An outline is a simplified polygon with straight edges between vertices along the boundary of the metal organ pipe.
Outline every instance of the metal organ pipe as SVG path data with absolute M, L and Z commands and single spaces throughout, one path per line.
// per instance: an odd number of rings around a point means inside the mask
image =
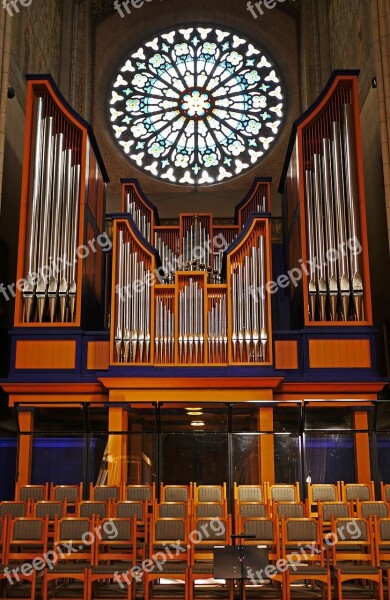
M 341 320 L 346 321 L 351 317 L 359 321 L 364 319 L 363 308 L 363 285 L 361 259 L 360 254 L 355 246 L 360 234 L 359 213 L 359 198 L 356 156 L 356 145 L 352 104 L 344 104 L 341 108 L 341 124 L 335 121 L 331 122 L 331 139 L 323 138 L 322 143 L 322 154 L 313 154 L 313 173 L 305 171 L 305 191 L 307 222 L 308 252 L 310 263 L 309 270 L 309 312 L 311 321 L 317 319 L 315 296 L 319 296 L 319 320 Z M 312 268 L 312 259 L 316 260 L 316 268 Z
M 359 210 L 358 206 L 359 200 L 357 177 L 356 152 L 356 146 L 353 119 L 353 113 L 351 104 L 344 104 L 342 108 L 343 134 L 344 140 L 344 155 L 346 198 L 348 213 L 349 247 L 350 269 L 352 292 L 354 303 L 354 315 L 356 320 L 360 320 L 364 319 L 363 310 L 363 286 L 360 254 L 355 251 L 355 241 L 360 238 Z
M 57 115 L 48 114 L 52 109 L 49 100 L 42 96 L 36 96 L 35 101 L 32 135 L 31 175 L 28 208 L 26 238 L 25 270 L 27 282 L 23 290 L 23 299 L 24 303 L 23 316 L 24 321 L 74 322 L 75 316 L 76 288 L 76 276 L 80 182 L 81 177 L 79 161 L 75 160 L 75 154 L 68 146 L 74 146 L 74 141 L 70 140 L 66 122 Z

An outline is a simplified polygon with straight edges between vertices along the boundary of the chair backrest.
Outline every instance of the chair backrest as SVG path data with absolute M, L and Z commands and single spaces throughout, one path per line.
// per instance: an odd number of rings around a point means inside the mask
M 277 514 L 279 517 L 292 518 L 301 518 L 305 517 L 305 507 L 303 503 L 291 502 L 281 502 L 277 504 Z
M 224 515 L 223 505 L 219 503 L 214 503 L 211 502 L 207 503 L 200 503 L 195 505 L 195 517 L 197 518 L 206 517 L 208 518 L 212 517 L 217 518 L 221 518 L 226 515 Z
M 375 552 L 377 559 L 378 563 L 390 561 L 390 518 L 386 518 L 378 519 L 376 516 L 374 519 L 374 528 L 375 532 L 374 536 L 375 544 Z
M 48 495 L 47 491 L 48 487 L 47 484 L 45 485 L 33 485 L 17 486 L 16 495 L 15 499 L 21 501 L 27 501 L 30 499 L 34 501 L 34 502 L 48 500 Z
M 84 502 L 80 502 L 77 506 L 77 516 L 90 518 L 94 515 L 100 517 L 98 518 L 103 518 L 107 517 L 108 510 L 107 509 L 107 502 L 86 501 Z
M 51 486 L 50 493 L 50 499 L 53 501 L 59 501 L 61 502 L 66 501 L 68 505 L 71 504 L 82 501 L 82 493 L 83 485 L 81 482 L 80 485 L 65 485 Z
M 380 482 L 381 498 L 382 501 L 385 502 L 390 502 L 390 484 L 385 484 L 382 482 Z
M 310 504 L 315 503 L 319 501 L 324 502 L 334 502 L 339 500 L 339 496 L 338 489 L 337 485 L 331 484 L 308 484 L 308 497 Z
M 54 547 L 60 546 L 62 551 L 59 555 L 59 561 L 86 561 L 93 562 L 94 549 L 94 545 L 91 541 L 96 523 L 95 519 L 72 517 L 66 517 L 59 520 L 55 518 L 54 527 Z M 71 544 L 69 550 L 65 543 Z
M 200 485 L 194 484 L 194 499 L 195 503 L 199 503 L 212 502 L 221 503 L 226 501 L 226 486 L 225 484 L 221 486 L 217 485 Z
M 288 560 L 289 553 L 294 558 L 294 562 L 298 562 L 296 558 L 296 554 L 304 556 L 305 562 L 320 562 L 322 566 L 324 563 L 324 548 L 322 530 L 322 524 L 320 519 L 308 518 L 298 518 L 286 519 L 282 518 L 282 556 Z M 315 551 L 307 551 L 307 547 L 315 548 Z
M 187 530 L 186 519 L 176 518 L 159 518 L 153 521 L 153 527 L 151 528 L 152 534 L 152 545 L 159 545 L 165 542 L 187 542 L 188 532 Z
M 47 518 L 42 519 L 30 517 L 31 518 L 17 518 L 10 521 L 7 548 L 7 561 L 14 561 L 25 560 L 43 557 L 47 550 L 48 542 L 48 523 Z
M 160 489 L 160 502 L 187 502 L 191 499 L 190 494 L 190 486 L 172 485 L 167 485 L 161 484 Z
M 243 526 L 242 530 L 245 535 L 255 535 L 255 539 L 257 544 L 260 542 L 265 543 L 271 543 L 275 542 L 276 536 L 276 523 L 273 519 L 269 518 L 247 518 L 242 521 Z
M 120 486 L 94 486 L 93 487 L 91 483 L 90 494 L 90 500 L 95 501 L 101 501 L 105 502 L 111 499 L 116 501 L 120 500 Z
M 357 506 L 358 510 L 358 516 L 367 519 L 370 517 L 387 518 L 389 515 L 388 503 L 378 501 L 368 502 L 363 502 L 359 502 Z
M 269 500 L 273 502 L 299 502 L 299 483 L 296 484 L 284 484 L 270 485 L 267 492 Z
M 346 518 L 350 516 L 350 507 L 348 503 L 342 502 L 325 502 L 323 503 L 319 503 L 319 513 L 323 520 L 323 522 L 330 522 L 331 517 L 338 518 Z
M 37 517 L 43 518 L 47 516 L 49 521 L 54 521 L 55 517 L 60 518 L 66 515 L 66 503 L 62 502 L 48 501 L 43 501 L 41 502 L 37 502 L 34 507 L 34 516 Z
M 153 500 L 153 491 L 152 486 L 145 484 L 141 484 L 137 485 L 128 485 L 125 490 L 124 499 L 130 501 L 146 501 L 151 504 Z
M 118 518 L 132 518 L 135 514 L 137 521 L 142 522 L 146 520 L 147 514 L 147 510 L 144 502 L 128 501 L 122 501 L 114 505 L 115 509 L 115 516 Z
M 187 508 L 186 503 L 182 502 L 165 502 L 160 504 L 155 504 L 155 513 L 157 518 L 185 518 L 187 513 Z
M 262 503 L 252 502 L 244 502 L 239 504 L 239 516 L 242 518 L 263 518 L 267 516 L 267 509 L 266 505 Z
M 4 501 L 0 503 L 0 517 L 5 517 L 3 516 L 9 515 L 13 518 L 20 517 L 27 517 L 29 513 L 29 502 L 9 501 Z
M 333 564 L 339 563 L 343 561 L 360 561 L 374 565 L 375 563 L 375 555 L 373 541 L 373 529 L 372 520 L 359 519 L 355 518 L 341 519 L 337 519 L 331 518 L 332 544 L 332 558 Z
M 374 485 L 372 481 L 371 484 L 346 484 L 342 481 L 341 484 L 342 500 L 345 502 L 351 501 L 355 502 L 359 500 L 360 501 L 375 501 L 374 489 Z
M 252 485 L 244 486 L 246 485 L 241 485 L 236 487 L 236 495 L 235 497 L 239 503 L 246 502 L 263 502 L 264 498 L 263 487 L 260 485 Z

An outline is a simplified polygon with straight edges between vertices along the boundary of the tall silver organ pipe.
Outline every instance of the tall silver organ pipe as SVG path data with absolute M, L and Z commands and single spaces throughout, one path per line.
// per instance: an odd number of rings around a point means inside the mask
M 267 358 L 268 332 L 267 318 L 266 281 L 265 240 L 264 236 L 260 234 L 257 247 L 251 247 L 249 256 L 244 256 L 244 262 L 232 265 L 231 281 L 232 297 L 232 319 L 233 325 L 232 338 L 233 362 L 266 362 Z
M 317 275 L 314 263 L 316 253 L 315 244 L 314 211 L 313 194 L 312 175 L 310 171 L 306 170 L 305 175 L 305 184 L 306 206 L 308 247 L 309 271 L 309 312 L 311 320 L 315 320 L 317 301 Z
M 331 139 L 323 138 L 321 148 L 322 154 L 313 154 L 313 173 L 305 171 L 305 188 L 309 265 L 309 311 L 311 320 L 341 320 L 346 321 L 350 319 L 363 320 L 363 285 L 361 259 L 359 248 L 360 225 L 359 220 L 359 200 L 356 157 L 356 145 L 353 120 L 353 112 L 351 104 L 344 104 L 341 109 L 341 123 L 334 121 L 331 125 Z M 312 268 L 313 258 L 316 264 L 315 269 Z M 316 309 L 316 300 L 318 296 L 318 313 Z
M 135 202 L 131 200 L 130 194 L 126 194 L 126 210 L 132 217 L 137 227 L 143 236 L 150 244 L 151 240 L 151 224 L 145 215 L 142 214 L 141 209 L 137 208 L 137 206 Z
M 352 292 L 354 303 L 354 312 L 356 320 L 360 320 L 364 319 L 363 310 L 363 285 L 360 253 L 356 251 L 356 242 L 360 237 L 359 208 L 359 200 L 357 176 L 356 153 L 356 146 L 352 107 L 349 103 L 342 106 L 343 135 L 344 139 L 345 181 L 346 187 L 346 198 L 348 214 L 350 273 Z
M 123 231 L 119 229 L 118 236 L 117 263 L 117 279 L 118 283 L 117 298 L 117 310 L 115 332 L 115 345 L 116 361 L 122 363 L 142 363 L 149 362 L 151 337 L 150 320 L 151 298 L 149 281 L 151 274 L 144 261 L 139 259 L 138 253 L 131 250 L 131 242 L 125 241 Z
M 201 363 L 204 359 L 204 345 L 205 333 L 203 307 L 204 301 L 203 290 L 197 281 L 191 278 L 185 283 L 183 288 L 179 293 L 179 358 L 181 363 Z
M 74 322 L 75 316 L 76 289 L 77 237 L 79 216 L 80 166 L 75 154 L 67 145 L 65 132 L 60 130 L 63 126 L 58 124 L 56 118 L 45 114 L 47 110 L 45 98 L 37 95 L 35 102 L 32 137 L 32 166 L 30 182 L 27 223 L 25 265 L 26 283 L 23 290 L 24 311 L 24 321 L 51 322 Z
M 325 260 L 327 265 L 329 302 L 329 312 L 331 321 L 336 321 L 337 311 L 338 291 L 337 253 L 335 256 L 336 246 L 334 215 L 333 186 L 331 163 L 331 142 L 327 139 L 323 139 L 323 171 L 324 193 L 324 210 L 326 237 L 325 250 Z

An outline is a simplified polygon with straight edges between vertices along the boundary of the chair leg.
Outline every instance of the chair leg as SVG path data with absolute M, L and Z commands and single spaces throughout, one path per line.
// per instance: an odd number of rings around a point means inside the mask
M 337 578 L 337 600 L 342 600 L 342 588 L 341 573 Z

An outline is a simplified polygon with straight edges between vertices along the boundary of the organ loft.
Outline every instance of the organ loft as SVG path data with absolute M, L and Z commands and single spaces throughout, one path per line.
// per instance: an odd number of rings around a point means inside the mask
M 388 526 L 390 493 L 389 205 L 388 8 L 385 2 L 360 0 L 347 9 L 335 0 L 302 0 L 257 4 L 216 1 L 212 5 L 165 0 L 163 9 L 152 2 L 134 3 L 130 12 L 107 0 L 31 1 L 13 14 L 0 8 L 2 83 L 0 102 L 0 457 L 0 593 L 42 598 L 157 597 L 173 593 L 191 600 L 202 590 L 210 597 L 223 593 L 268 597 L 277 592 L 285 599 L 349 592 L 382 598 L 388 589 Z M 78 552 L 60 555 L 58 566 L 28 571 L 33 557 L 77 538 Z M 315 544 L 319 553 L 296 570 L 276 566 L 279 559 L 287 560 L 296 542 Z M 327 535 L 359 524 L 359 546 L 348 541 L 324 551 Z M 172 540 L 184 543 L 181 557 L 169 556 Z M 276 570 L 265 580 L 249 576 L 269 566 Z M 87 544 L 84 537 L 91 531 L 104 532 Z M 194 539 L 193 531 L 203 531 L 207 539 Z

